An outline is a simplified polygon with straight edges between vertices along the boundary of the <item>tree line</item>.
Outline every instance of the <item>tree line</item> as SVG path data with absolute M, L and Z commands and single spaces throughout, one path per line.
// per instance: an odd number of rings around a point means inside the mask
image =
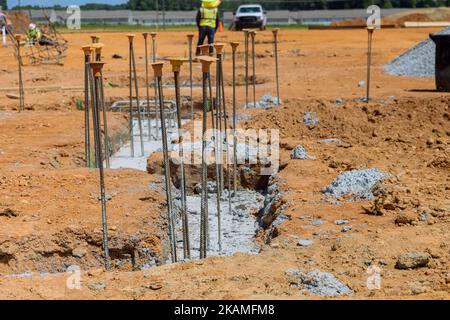
M 247 3 L 261 3 L 265 10 L 306 10 L 329 9 L 349 9 L 366 8 L 372 4 L 378 5 L 382 8 L 420 8 L 450 6 L 450 0 L 284 0 L 223 0 L 220 9 L 226 11 L 235 11 L 239 5 Z M 200 0 L 129 0 L 127 3 L 115 5 L 91 3 L 79 6 L 83 10 L 172 10 L 176 11 L 193 10 L 197 10 L 201 2 Z M 41 9 L 41 6 L 23 6 L 19 9 Z M 0 5 L 3 9 L 7 8 L 7 0 L 0 0 Z M 47 9 L 64 10 L 67 8 L 57 5 Z M 11 9 L 18 9 L 16 6 Z

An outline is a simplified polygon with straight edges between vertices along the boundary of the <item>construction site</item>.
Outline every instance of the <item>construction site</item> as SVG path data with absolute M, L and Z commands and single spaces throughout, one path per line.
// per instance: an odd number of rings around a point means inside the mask
M 14 26 L 0 52 L 0 299 L 136 299 L 140 300 L 201 299 L 450 299 L 450 77 L 449 73 L 450 29 L 441 23 L 450 20 L 446 10 L 397 14 L 382 20 L 381 28 L 369 27 L 359 18 L 319 28 L 272 27 L 234 31 L 225 27 L 216 33 L 214 43 L 197 47 L 198 33 L 194 26 L 164 30 L 151 26 L 118 31 L 65 30 L 38 24 L 48 38 L 32 43 L 26 34 L 33 23 L 25 13 L 12 18 Z M 405 21 L 418 23 L 405 28 Z

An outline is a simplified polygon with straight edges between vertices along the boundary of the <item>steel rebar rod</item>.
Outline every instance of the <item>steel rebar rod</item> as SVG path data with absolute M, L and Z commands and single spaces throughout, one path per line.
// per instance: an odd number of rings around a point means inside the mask
M 223 56 L 221 56 L 219 61 L 220 65 L 220 76 L 222 103 L 224 126 L 224 133 L 225 153 L 226 171 L 226 175 L 228 190 L 228 200 L 229 214 L 233 213 L 232 212 L 231 201 L 231 187 L 230 166 L 229 151 L 228 128 L 228 117 L 226 105 L 225 88 L 224 82 L 223 63 Z
M 179 141 L 180 174 L 180 181 L 181 203 L 181 210 L 183 230 L 183 247 L 184 259 L 191 259 L 190 249 L 189 228 L 187 210 L 186 185 L 185 172 L 184 156 L 183 147 L 183 134 L 181 116 L 181 97 L 180 90 L 179 77 L 181 69 L 184 59 L 170 59 L 171 64 L 174 75 L 175 91 L 176 97 L 177 121 Z
M 232 66 L 233 72 L 232 70 L 233 77 L 232 75 L 233 98 L 233 195 L 235 198 L 237 190 L 237 144 L 236 127 L 237 123 L 236 114 L 236 53 L 239 43 L 237 42 L 231 42 L 232 50 Z
M 135 60 L 134 49 L 132 45 L 132 59 L 133 65 L 134 81 L 136 97 L 137 108 L 138 116 L 138 124 L 140 140 L 141 150 L 141 154 L 142 158 L 145 155 L 144 144 L 143 134 L 142 121 L 140 103 L 138 87 L 138 82 L 136 64 Z
M 91 46 L 83 46 L 82 49 L 84 53 L 84 62 L 85 66 L 84 75 L 84 91 L 85 97 L 84 101 L 85 105 L 85 154 L 86 167 L 91 167 L 91 157 L 90 134 L 90 122 L 89 117 L 90 119 L 89 96 L 89 66 L 91 54 Z
M 252 42 L 252 65 L 253 77 L 252 81 L 253 89 L 253 107 L 256 108 L 256 74 L 255 55 L 255 39 L 256 33 L 257 32 L 253 31 L 249 34 L 251 34 Z
M 110 168 L 109 142 L 107 114 L 106 105 L 104 101 L 104 94 L 103 75 L 100 79 L 101 83 L 101 87 L 100 96 L 101 101 L 100 105 L 102 106 L 103 127 L 104 139 L 103 144 L 104 142 L 104 157 L 103 157 L 106 163 L 106 168 Z M 95 53 L 95 61 L 101 62 L 101 53 L 103 46 L 103 44 L 98 43 L 98 38 L 97 36 L 97 41 L 94 45 Z
M 25 107 L 24 96 L 23 77 L 22 72 L 22 61 L 20 48 L 21 44 L 21 35 L 15 35 L 15 38 L 17 42 L 17 55 L 18 67 L 19 87 L 19 112 L 20 112 L 24 111 Z
M 100 125 L 99 111 L 101 107 L 99 104 L 101 99 L 100 100 L 101 80 L 101 71 L 104 63 L 100 62 L 91 62 L 90 64 L 92 75 L 94 81 L 91 85 L 92 99 L 94 103 L 93 111 L 94 125 L 94 138 L 96 141 L 95 145 L 96 147 L 96 153 L 100 159 L 101 157 L 101 148 Z M 106 197 L 104 171 L 103 164 L 100 160 L 99 166 L 100 188 L 100 196 L 102 212 L 103 243 L 104 257 L 104 261 L 106 270 L 110 270 L 110 261 L 108 241 L 107 224 Z
M 132 84 L 134 78 L 134 86 L 136 97 L 136 101 L 138 117 L 138 123 L 140 142 L 141 150 L 141 154 L 142 158 L 145 155 L 143 133 L 141 111 L 140 104 L 138 86 L 138 82 L 136 66 L 133 41 L 135 39 L 133 34 L 127 35 L 129 42 L 129 49 L 130 55 L 129 60 L 130 75 L 129 73 L 130 79 L 130 127 L 132 146 L 132 157 L 134 157 L 134 134 L 132 117 L 133 113 L 132 109 L 133 109 L 132 99 L 133 97 L 132 92 L 133 94 Z
M 216 204 L 217 210 L 218 232 L 218 241 L 219 251 L 223 250 L 222 249 L 221 233 L 221 206 L 222 184 L 222 153 L 220 148 L 222 143 L 221 120 L 221 89 L 220 76 L 219 51 L 215 51 L 217 52 L 217 57 L 218 61 L 216 65 L 216 101 L 215 124 L 216 128 L 215 133 L 215 153 L 216 175 L 216 197 L 217 195 Z M 216 45 L 216 50 L 219 48 Z
M 371 66 L 372 46 L 372 38 L 374 30 L 374 28 L 369 27 L 367 28 L 368 34 L 368 45 L 367 64 L 367 78 L 366 97 L 366 103 L 368 103 L 370 98 L 370 91 L 371 71 Z
M 277 99 L 277 105 L 280 105 L 281 103 L 280 95 L 279 76 L 279 71 L 278 52 L 278 33 L 280 29 L 273 29 L 272 32 L 273 32 L 274 40 L 274 53 L 275 61 L 276 75 L 276 79 Z
M 152 68 L 153 68 L 155 77 L 157 81 L 159 96 L 159 106 L 161 125 L 162 138 L 163 152 L 163 156 L 165 179 L 165 183 L 167 203 L 168 216 L 169 232 L 169 236 L 171 248 L 171 254 L 172 262 L 177 262 L 177 254 L 176 250 L 177 238 L 176 240 L 175 218 L 173 212 L 173 206 L 171 188 L 171 178 L 169 157 L 168 144 L 166 125 L 165 117 L 164 102 L 163 90 L 162 81 L 162 76 L 163 62 L 156 63 L 152 63 Z
M 193 42 L 194 34 L 188 34 L 187 36 L 188 40 L 189 56 L 189 74 L 190 88 L 191 116 L 191 120 L 194 120 L 194 110 L 193 91 L 193 51 L 192 53 L 193 46 Z
M 207 176 L 207 161 L 206 157 L 207 149 L 206 133 L 207 131 L 207 118 L 208 96 L 208 82 L 210 78 L 209 74 L 210 72 L 210 65 L 215 59 L 210 57 L 202 56 L 199 59 L 202 64 L 202 86 L 203 100 L 202 123 L 202 152 L 201 183 L 202 187 L 201 198 L 201 208 L 200 231 L 200 259 L 206 258 L 207 254 L 208 238 L 209 231 L 208 222 L 209 217 L 208 212 L 208 199 Z
M 135 157 L 134 148 L 134 133 L 133 112 L 133 74 L 132 67 L 133 69 L 131 56 L 132 54 L 132 35 L 128 35 L 129 41 L 129 121 L 130 141 L 130 145 L 131 157 Z
M 246 101 L 245 108 L 249 107 L 248 106 L 249 88 L 249 31 L 244 29 L 245 52 L 245 76 L 246 96 Z
M 148 62 L 149 64 L 148 57 L 148 34 L 149 33 L 146 32 L 142 33 L 142 34 L 144 38 L 145 54 L 145 67 L 146 87 L 146 105 L 148 133 L 148 141 L 152 140 L 151 139 L 151 132 L 152 134 L 151 125 L 151 112 L 150 108 L 149 81 L 149 69 Z
M 154 97 L 155 107 L 155 135 L 156 139 L 158 139 L 160 135 L 159 125 L 158 122 L 159 118 L 158 113 L 158 90 L 157 81 L 155 77 L 154 82 L 154 91 L 155 99 Z M 151 32 L 152 44 L 152 63 L 156 63 L 157 53 L 156 41 L 157 33 L 155 32 Z

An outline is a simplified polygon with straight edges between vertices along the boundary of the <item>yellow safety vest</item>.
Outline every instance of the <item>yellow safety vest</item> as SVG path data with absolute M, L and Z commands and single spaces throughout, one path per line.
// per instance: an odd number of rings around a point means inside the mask
M 206 26 L 207 27 L 216 28 L 216 21 L 218 12 L 218 8 L 211 9 L 202 7 L 201 9 L 200 7 L 200 16 L 201 14 L 200 21 L 200 26 L 204 27 Z

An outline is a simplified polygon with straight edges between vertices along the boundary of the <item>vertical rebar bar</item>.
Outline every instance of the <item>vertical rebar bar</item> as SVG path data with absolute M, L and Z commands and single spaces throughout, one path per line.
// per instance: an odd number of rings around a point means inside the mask
M 107 113 L 106 106 L 104 98 L 104 94 L 103 75 L 100 79 L 101 88 L 100 93 L 100 97 L 101 101 L 100 104 L 102 107 L 103 129 L 104 137 L 104 142 L 103 140 L 104 146 L 104 157 L 103 157 L 106 163 L 106 168 L 110 168 L 109 142 L 108 126 L 107 117 Z M 98 43 L 98 37 L 96 37 L 97 41 L 95 45 L 94 44 L 95 54 L 95 61 L 100 62 L 101 60 L 101 53 L 103 46 L 102 44 Z
M 209 229 L 208 224 L 208 199 L 207 176 L 207 161 L 206 157 L 207 149 L 206 133 L 207 129 L 207 118 L 208 96 L 208 82 L 210 70 L 210 66 L 214 59 L 205 56 L 198 58 L 202 64 L 202 85 L 203 101 L 202 124 L 202 166 L 201 183 L 202 187 L 201 198 L 201 208 L 200 231 L 200 259 L 206 258 L 207 254 L 208 230 Z
M 100 62 L 90 62 L 92 77 L 95 80 L 91 84 L 92 99 L 94 103 L 93 110 L 94 138 L 96 141 L 95 145 L 98 158 L 101 159 L 101 148 L 100 125 L 99 111 L 101 107 L 98 103 L 101 103 L 100 95 L 101 83 L 101 71 L 104 63 Z M 99 166 L 100 188 L 100 196 L 102 212 L 103 243 L 105 267 L 108 271 L 110 268 L 110 261 L 108 241 L 107 224 L 106 199 L 105 185 L 104 170 L 102 161 L 100 161 Z
M 85 105 L 85 153 L 86 168 L 91 166 L 91 157 L 90 134 L 90 123 L 89 116 L 90 118 L 89 97 L 89 66 L 91 54 L 91 46 L 88 45 L 83 47 L 82 49 L 84 53 L 84 66 L 85 64 L 84 73 L 84 91 L 85 97 L 84 101 Z
M 222 157 L 221 146 L 222 142 L 221 121 L 221 91 L 220 74 L 219 53 L 217 45 L 216 49 L 218 61 L 216 65 L 216 97 L 215 128 L 216 126 L 215 135 L 215 151 L 216 173 L 216 193 L 217 197 L 216 202 L 217 211 L 218 231 L 218 241 L 219 251 L 223 250 L 222 249 L 221 234 L 221 206 L 222 184 Z
M 194 34 L 188 34 L 187 36 L 188 40 L 189 56 L 189 73 L 190 89 L 191 109 L 191 120 L 194 120 L 194 110 L 193 91 L 193 54 L 192 50 L 193 46 L 193 42 Z
M 133 112 L 133 81 L 132 60 L 132 36 L 130 35 L 128 36 L 129 40 L 129 119 L 130 141 L 130 145 L 131 157 L 135 157 L 134 148 L 134 133 Z
M 149 33 L 146 32 L 142 33 L 142 34 L 144 38 L 145 52 L 145 67 L 146 87 L 146 107 L 147 117 L 148 135 L 148 139 L 150 142 L 151 138 L 151 131 L 152 133 L 151 126 L 151 114 L 150 105 L 149 84 L 149 78 L 148 57 L 148 43 L 147 39 Z
M 245 52 L 245 76 L 246 96 L 246 101 L 245 108 L 249 107 L 248 106 L 249 86 L 249 31 L 244 29 Z
M 253 77 L 252 81 L 253 87 L 253 98 L 254 104 L 253 102 L 253 107 L 256 108 L 256 74 L 255 55 L 255 39 L 256 33 L 257 32 L 253 31 L 249 34 L 251 34 L 252 42 L 252 63 Z
M 237 123 L 236 114 L 236 61 L 236 51 L 239 45 L 240 44 L 236 42 L 232 42 L 232 64 L 233 74 L 232 78 L 233 96 L 233 196 L 236 197 L 237 187 L 237 144 L 236 127 Z
M 138 115 L 138 124 L 140 139 L 141 150 L 141 154 L 142 158 L 145 155 L 144 144 L 143 134 L 142 121 L 140 103 L 138 87 L 138 82 L 136 66 L 134 51 L 133 45 L 132 47 L 132 56 L 134 79 L 136 98 L 137 109 Z
M 374 28 L 367 27 L 368 35 L 368 42 L 367 71 L 367 78 L 366 97 L 366 103 L 368 103 L 370 98 L 370 91 L 371 71 L 371 66 L 372 46 L 372 38 L 374 30 Z
M 158 111 L 158 90 L 157 81 L 155 77 L 154 82 L 154 89 L 155 101 L 154 99 L 155 105 L 155 135 L 156 139 L 158 139 L 160 133 L 158 121 L 159 120 Z M 156 63 L 157 54 L 156 39 L 157 33 L 152 31 L 151 35 L 152 41 L 152 63 Z
M 176 248 L 177 238 L 176 240 L 175 218 L 173 212 L 173 206 L 171 188 L 171 178 L 169 158 L 168 144 L 165 115 L 164 101 L 162 81 L 162 73 L 163 63 L 162 62 L 158 63 L 152 63 L 152 65 L 157 83 L 159 95 L 159 106 L 161 125 L 162 139 L 163 151 L 163 155 L 165 178 L 165 182 L 167 203 L 168 215 L 169 233 L 169 237 L 171 248 L 171 254 L 172 262 L 177 262 L 177 255 Z
M 184 259 L 191 259 L 190 251 L 189 228 L 187 210 L 186 186 L 185 173 L 184 157 L 183 146 L 183 134 L 181 118 L 181 100 L 179 80 L 179 76 L 182 64 L 182 60 L 171 60 L 172 65 L 174 74 L 174 79 L 176 99 L 177 118 L 179 142 L 180 173 L 180 181 L 181 203 L 181 210 L 183 230 L 183 247 Z
M 279 29 L 275 29 L 273 30 L 272 30 L 274 38 L 274 54 L 275 60 L 276 76 L 276 80 L 277 100 L 277 105 L 279 105 L 281 104 L 280 95 L 279 76 L 279 72 L 278 53 L 278 35 Z
M 17 42 L 17 55 L 18 67 L 19 87 L 19 112 L 20 112 L 24 111 L 25 107 L 24 96 L 23 77 L 22 72 L 22 65 L 23 65 L 22 61 L 20 48 L 21 44 L 21 35 L 16 35 L 15 38 Z

